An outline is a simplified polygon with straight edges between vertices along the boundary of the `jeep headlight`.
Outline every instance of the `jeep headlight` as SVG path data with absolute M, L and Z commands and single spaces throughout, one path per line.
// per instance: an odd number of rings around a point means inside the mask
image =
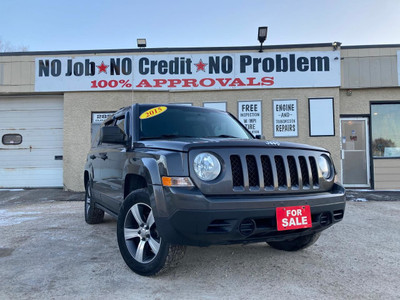
M 332 176 L 333 172 L 333 168 L 331 160 L 325 155 L 321 155 L 318 160 L 319 169 L 321 170 L 321 173 L 323 177 L 327 180 L 329 180 Z
M 193 167 L 194 165 L 194 170 L 196 174 L 201 180 L 205 181 L 209 181 L 213 180 L 218 177 L 221 171 L 221 166 L 220 162 L 218 158 L 212 154 L 204 152 L 199 154 L 195 157 Z

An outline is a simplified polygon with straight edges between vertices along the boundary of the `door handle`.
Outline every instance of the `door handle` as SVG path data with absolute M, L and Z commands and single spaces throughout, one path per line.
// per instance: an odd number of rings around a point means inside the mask
M 96 156 L 94 155 L 90 155 L 90 159 L 94 160 L 95 158 L 96 160 Z

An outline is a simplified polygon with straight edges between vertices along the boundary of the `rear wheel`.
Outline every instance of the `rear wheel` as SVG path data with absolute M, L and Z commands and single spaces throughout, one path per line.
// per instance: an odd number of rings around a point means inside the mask
M 89 179 L 86 185 L 84 209 L 85 209 L 85 221 L 89 224 L 97 224 L 102 222 L 104 218 L 104 211 L 95 207 L 95 204 L 92 197 L 91 183 Z
M 281 241 L 275 241 L 267 242 L 271 247 L 279 250 L 290 251 L 296 251 L 304 249 L 312 245 L 317 241 L 320 236 L 320 233 L 315 233 L 313 234 L 308 235 L 304 236 L 301 236 L 291 240 Z
M 150 203 L 149 196 L 146 190 L 142 189 L 133 192 L 127 196 L 121 208 L 118 216 L 117 229 L 117 233 L 119 248 L 122 256 L 128 267 L 136 273 L 141 275 L 148 276 L 154 275 L 176 265 L 177 263 L 184 255 L 186 247 L 169 244 L 159 235 Z

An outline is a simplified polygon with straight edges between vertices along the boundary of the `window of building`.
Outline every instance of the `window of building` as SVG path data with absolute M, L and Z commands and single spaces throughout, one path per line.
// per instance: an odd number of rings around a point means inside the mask
M 209 108 L 216 109 L 224 111 L 226 111 L 226 102 L 204 102 L 203 105 L 204 107 Z
M 310 132 L 310 136 L 335 136 L 334 119 L 334 107 L 333 98 L 309 98 L 309 110 Z
M 2 136 L 2 144 L 7 145 L 20 145 L 22 142 L 22 136 L 19 134 L 6 134 Z
M 371 104 L 371 117 L 372 139 L 372 152 L 374 157 L 400 157 L 400 103 L 393 103 L 389 104 Z

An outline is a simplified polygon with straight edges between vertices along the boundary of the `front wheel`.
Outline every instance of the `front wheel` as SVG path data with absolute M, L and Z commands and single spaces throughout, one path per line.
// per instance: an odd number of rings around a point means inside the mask
M 279 250 L 290 251 L 296 251 L 304 249 L 312 245 L 317 241 L 320 236 L 320 233 L 314 233 L 309 235 L 301 236 L 291 240 L 281 241 L 275 241 L 267 242 L 271 247 Z
M 139 275 L 148 276 L 154 275 L 175 265 L 184 255 L 186 247 L 169 244 L 159 235 L 150 203 L 148 194 L 146 190 L 142 189 L 133 192 L 129 194 L 122 205 L 118 216 L 117 227 L 117 234 L 119 249 L 124 260 L 130 269 Z

